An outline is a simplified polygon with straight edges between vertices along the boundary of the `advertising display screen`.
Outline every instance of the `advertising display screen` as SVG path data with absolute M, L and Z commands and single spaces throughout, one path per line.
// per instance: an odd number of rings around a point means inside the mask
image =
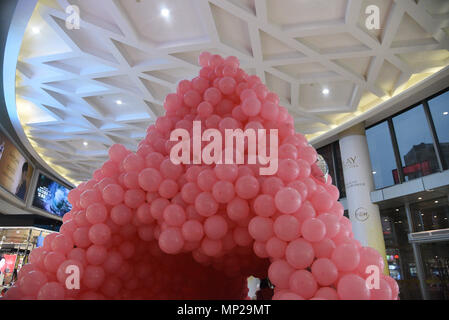
M 29 164 L 25 158 L 1 130 L 0 131 L 0 186 L 16 196 L 22 200 L 26 200 L 25 199 L 33 172 L 33 168 Z
M 72 207 L 67 198 L 68 194 L 70 190 L 64 186 L 56 182 L 42 174 L 39 174 L 32 205 L 45 211 L 52 214 L 62 217 L 66 213 L 70 211 Z

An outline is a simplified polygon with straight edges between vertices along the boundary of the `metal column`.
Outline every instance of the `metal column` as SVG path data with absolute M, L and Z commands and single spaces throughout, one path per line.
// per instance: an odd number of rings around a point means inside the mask
M 411 243 L 413 250 L 415 261 L 417 273 L 420 285 L 420 289 L 423 300 L 429 300 L 428 290 L 427 289 L 425 273 L 424 268 L 422 263 L 422 259 L 420 250 L 419 245 L 415 243 Z M 407 201 L 404 205 L 408 224 L 410 233 L 414 231 L 414 230 L 411 212 L 409 203 Z

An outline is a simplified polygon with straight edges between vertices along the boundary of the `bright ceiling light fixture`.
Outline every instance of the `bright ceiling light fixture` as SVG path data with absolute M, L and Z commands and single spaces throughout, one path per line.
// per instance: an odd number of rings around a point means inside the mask
M 443 115 L 448 115 L 449 113 L 449 112 L 445 111 L 444 113 L 443 111 Z
M 322 94 L 324 95 L 328 95 L 330 92 L 331 91 L 327 88 L 325 88 L 322 90 Z
M 88 144 L 88 142 L 84 141 L 83 144 L 85 146 L 89 145 Z
M 165 8 L 161 9 L 161 16 L 165 17 L 163 18 L 168 18 L 170 15 L 170 10 L 166 9 L 168 8 Z
M 116 104 L 121 105 L 122 103 L 122 101 L 120 100 L 116 100 Z
M 33 26 L 32 31 L 34 34 L 39 34 L 40 33 L 40 29 L 38 27 L 34 27 Z

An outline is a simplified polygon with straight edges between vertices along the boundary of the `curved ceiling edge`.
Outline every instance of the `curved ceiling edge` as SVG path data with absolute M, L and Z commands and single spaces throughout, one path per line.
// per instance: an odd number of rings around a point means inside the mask
M 38 0 L 19 0 L 15 9 L 8 32 L 5 46 L 3 64 L 3 81 L 4 97 L 9 118 L 14 129 L 22 144 L 38 163 L 45 169 L 58 179 L 70 186 L 74 186 L 72 183 L 59 174 L 45 162 L 35 150 L 29 141 L 18 116 L 16 101 L 16 68 L 24 34 L 29 21 L 36 6 Z

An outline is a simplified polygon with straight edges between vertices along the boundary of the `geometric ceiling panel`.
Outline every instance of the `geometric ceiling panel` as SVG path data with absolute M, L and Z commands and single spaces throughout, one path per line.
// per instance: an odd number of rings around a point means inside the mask
M 299 104 L 311 112 L 324 112 L 337 111 L 343 109 L 347 109 L 350 103 L 351 97 L 355 88 L 354 84 L 348 81 L 336 81 L 334 82 L 301 84 L 299 95 L 300 99 Z M 321 92 L 325 89 L 327 89 L 329 93 L 325 95 Z
M 198 54 L 205 50 L 215 54 L 238 56 L 245 72 L 261 76 L 270 90 L 278 94 L 282 103 L 295 118 L 296 129 L 314 139 L 373 108 L 380 103 L 428 77 L 449 65 L 449 1 L 434 0 L 375 0 L 173 0 L 169 1 L 157 0 L 40 0 L 27 26 L 19 55 L 16 76 L 16 110 L 21 122 L 15 125 L 16 130 L 24 132 L 43 162 L 53 163 L 56 171 L 75 184 L 89 178 L 95 168 L 106 160 L 108 146 L 121 142 L 133 151 L 145 133 L 145 129 L 164 113 L 163 102 L 166 94 L 175 91 L 178 81 L 198 76 Z M 68 30 L 65 25 L 67 4 L 80 6 L 81 29 Z M 379 7 L 380 29 L 367 31 L 365 8 L 373 3 Z
M 366 79 L 366 78 L 370 64 L 372 60 L 372 57 L 354 57 L 352 58 L 336 59 L 335 62 L 346 68 L 352 72 Z
M 293 25 L 314 23 L 318 22 L 333 21 L 343 19 L 346 11 L 347 0 L 334 0 L 330 1 L 326 0 L 316 0 L 312 1 L 306 0 L 267 0 L 267 6 L 268 18 L 271 23 L 284 27 Z M 307 11 L 303 9 L 307 7 Z
M 322 53 L 332 53 L 350 50 L 352 51 L 361 50 L 369 48 L 348 33 L 339 33 L 337 34 L 321 35 L 304 37 L 295 39 Z
M 385 61 L 382 66 L 379 73 L 378 79 L 376 80 L 376 84 L 385 92 L 388 94 L 392 94 L 391 93 L 394 88 L 395 84 L 399 77 L 401 73 L 400 70 L 387 61 Z
M 283 43 L 279 40 L 263 31 L 260 31 L 260 36 L 261 46 L 263 54 L 263 59 L 266 60 L 272 59 L 291 58 L 297 58 L 304 57 L 304 54 L 300 53 L 295 49 Z
M 267 87 L 272 91 L 277 92 L 281 100 L 283 100 L 287 101 L 291 104 L 291 87 L 290 83 L 268 72 L 265 73 L 266 83 Z
M 216 6 L 211 4 L 210 7 L 215 21 L 216 27 L 218 31 L 218 35 L 222 43 L 227 45 L 239 51 L 244 54 L 252 56 L 253 54 L 251 46 L 251 41 L 248 28 L 247 22 L 224 10 Z
M 198 10 L 198 2 L 194 0 L 150 1 L 139 1 L 119 0 L 120 6 L 124 10 L 124 14 L 129 17 L 129 22 L 138 35 L 148 42 L 155 45 L 168 45 L 173 43 L 185 41 L 199 40 L 208 36 L 208 32 L 203 23 Z M 170 10 L 170 17 L 167 19 L 159 14 L 163 8 Z
M 433 39 L 432 34 L 429 33 L 412 18 L 406 13 L 405 13 L 397 30 L 397 34 L 395 36 L 393 40 L 392 46 L 394 47 L 402 45 L 404 43 L 427 43 L 431 42 L 436 43 L 436 40 Z
M 378 0 L 374 1 L 370 0 L 359 0 L 361 3 L 360 9 L 361 8 L 358 18 L 357 24 L 360 29 L 369 34 L 374 38 L 375 38 L 379 41 L 383 40 L 382 39 L 382 34 L 385 29 L 386 24 L 388 20 L 389 14 L 392 12 L 391 9 L 394 2 L 393 0 Z M 370 5 L 376 5 L 379 9 L 379 28 L 369 29 L 366 28 L 366 23 L 367 15 L 364 10 Z

